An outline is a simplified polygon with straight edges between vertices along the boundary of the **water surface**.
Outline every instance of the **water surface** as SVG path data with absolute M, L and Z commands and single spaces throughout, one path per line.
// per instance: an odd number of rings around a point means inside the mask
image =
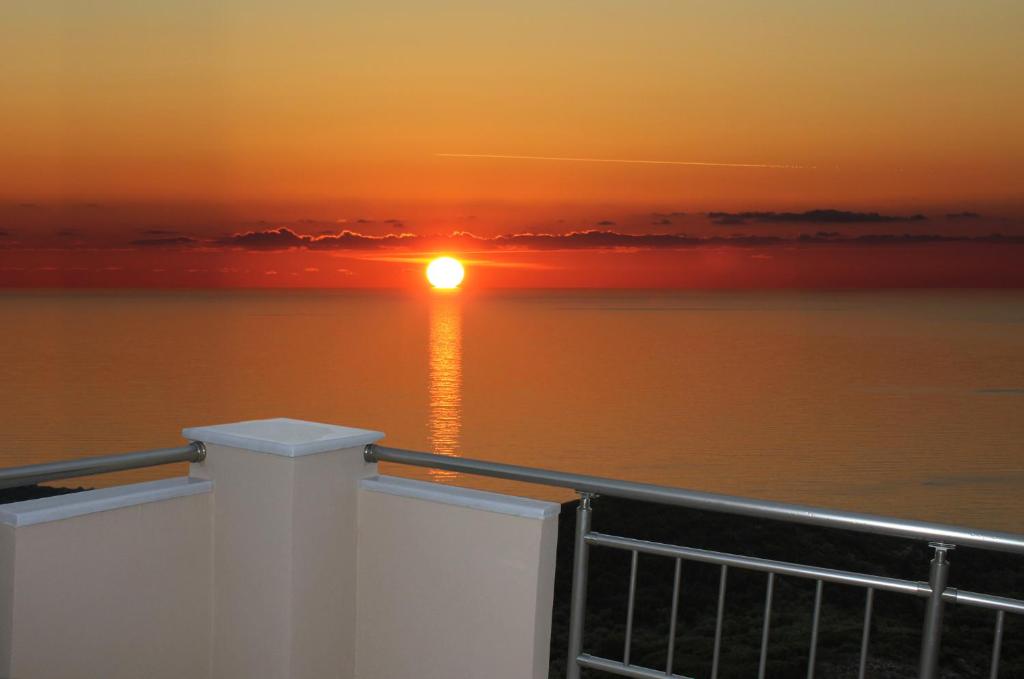
M 1024 292 L 945 291 L 860 293 L 548 292 L 422 294 L 347 292 L 9 292 L 0 294 L 0 379 L 3 433 L 0 466 L 179 444 L 181 427 L 282 415 L 380 429 L 390 445 L 688 487 L 1024 532 Z M 566 492 L 452 474 L 388 467 L 390 473 L 561 499 Z M 85 483 L 104 485 L 181 473 L 181 466 L 90 478 Z

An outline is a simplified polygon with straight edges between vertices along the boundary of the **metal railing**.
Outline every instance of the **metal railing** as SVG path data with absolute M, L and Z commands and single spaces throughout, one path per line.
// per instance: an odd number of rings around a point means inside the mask
M 816 582 L 809 645 L 807 678 L 814 679 L 824 582 L 860 587 L 866 591 L 858 664 L 858 679 L 865 679 L 876 591 L 894 592 L 926 600 L 918 671 L 920 679 L 937 678 L 945 604 L 954 603 L 996 611 L 989 677 L 998 679 L 1005 613 L 1024 614 L 1024 600 L 948 588 L 949 552 L 957 545 L 1024 555 L 1024 535 L 820 508 L 711 493 L 398 449 L 371 444 L 365 447 L 364 458 L 369 462 L 381 461 L 572 489 L 581 495 L 576 517 L 569 629 L 567 679 L 579 679 L 581 667 L 627 677 L 685 679 L 674 672 L 673 661 L 682 561 L 694 561 L 719 565 L 720 572 L 710 679 L 717 679 L 721 655 L 725 597 L 730 569 L 741 569 L 766 573 L 766 588 L 757 678 L 765 678 L 776 575 L 808 579 Z M 932 551 L 928 582 L 920 582 L 609 535 L 591 530 L 594 497 L 603 495 L 688 508 L 927 541 Z M 586 605 L 589 551 L 593 547 L 628 551 L 631 557 L 623 660 L 619 661 L 584 653 L 582 647 Z M 636 591 L 638 555 L 642 553 L 675 560 L 666 668 L 655 669 L 630 663 Z
M 686 679 L 673 671 L 675 636 L 683 560 L 719 565 L 720 572 L 710 679 L 717 679 L 721 656 L 725 598 L 730 568 L 766 573 L 766 589 L 757 678 L 765 679 L 776 575 L 814 580 L 815 589 L 808 657 L 808 679 L 814 678 L 823 587 L 826 582 L 864 588 L 865 600 L 857 677 L 865 679 L 876 591 L 893 592 L 926 600 L 919 665 L 919 679 L 936 679 L 945 605 L 951 603 L 996 611 L 989 673 L 990 679 L 998 678 L 1006 612 L 1024 616 L 1024 600 L 948 588 L 949 552 L 957 545 L 1024 555 L 1024 535 L 1000 532 L 769 501 L 398 449 L 371 444 L 364 448 L 366 462 L 382 461 L 571 489 L 581 495 L 576 515 L 569 631 L 567 679 L 579 679 L 581 667 L 626 677 Z M 591 530 L 593 499 L 603 495 L 681 507 L 927 541 L 933 552 L 927 583 L 604 534 Z M 590 548 L 626 550 L 631 555 L 624 651 L 621 662 L 582 652 Z M 666 668 L 658 670 L 630 663 L 638 565 L 640 553 L 675 560 Z M 204 443 L 198 441 L 179 447 L 0 469 L 0 490 L 42 482 L 182 462 L 202 462 L 207 455 Z
M 206 446 L 201 442 L 196 441 L 180 447 L 142 451 L 123 454 L 88 457 L 78 459 L 0 469 L 0 489 L 19 487 L 45 482 L 181 462 L 200 462 L 206 458 Z

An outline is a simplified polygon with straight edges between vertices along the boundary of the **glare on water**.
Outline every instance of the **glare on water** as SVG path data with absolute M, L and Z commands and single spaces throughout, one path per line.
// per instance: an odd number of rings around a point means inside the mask
M 462 395 L 462 325 L 460 299 L 457 292 L 436 291 L 430 300 L 429 367 L 429 426 L 431 449 L 434 453 L 453 455 L 458 452 L 461 423 Z M 430 470 L 430 476 L 439 479 L 456 477 L 455 473 L 439 470 Z

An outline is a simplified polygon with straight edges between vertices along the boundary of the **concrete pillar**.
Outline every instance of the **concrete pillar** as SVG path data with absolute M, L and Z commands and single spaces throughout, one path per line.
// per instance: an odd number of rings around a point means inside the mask
M 282 418 L 183 429 L 184 437 L 207 444 L 207 460 L 192 467 L 191 476 L 210 479 L 214 484 L 213 531 L 212 643 L 210 676 L 228 679 L 255 677 L 270 679 L 352 679 L 355 665 L 358 484 L 362 478 L 376 474 L 376 465 L 364 462 L 363 447 L 382 438 L 383 433 Z

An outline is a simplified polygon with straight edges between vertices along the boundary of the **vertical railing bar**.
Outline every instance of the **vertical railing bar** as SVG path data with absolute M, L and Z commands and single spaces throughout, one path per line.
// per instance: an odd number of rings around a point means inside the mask
M 930 563 L 929 585 L 932 590 L 927 600 L 922 633 L 922 639 L 919 669 L 919 679 L 936 679 L 937 675 L 942 632 L 944 605 L 943 596 L 948 578 L 949 570 L 948 551 L 954 548 L 954 545 L 938 542 L 928 543 L 933 550 L 933 557 Z
M 864 619 L 859 664 L 858 679 L 865 679 L 867 659 L 870 639 L 871 625 L 873 610 L 874 588 L 868 587 L 866 593 L 866 598 Z
M 768 575 L 765 602 L 764 621 L 763 625 L 758 675 L 758 679 L 765 679 L 767 658 L 767 653 L 770 630 L 771 611 L 773 594 L 775 573 L 770 571 Z
M 665 676 L 672 676 L 673 669 L 675 638 L 681 577 L 681 558 L 676 558 L 675 563 L 672 600 L 666 666 Z
M 566 669 L 566 679 L 580 679 L 580 667 L 577 660 L 581 652 L 587 593 L 587 582 L 589 546 L 585 541 L 586 534 L 590 532 L 593 493 L 581 493 L 576 519 L 576 530 L 574 542 L 574 553 L 568 648 L 568 657 Z
M 816 655 L 820 617 L 820 612 L 823 590 L 823 580 L 816 580 L 816 585 L 812 623 L 808 666 L 807 679 L 813 679 L 815 673 Z
M 713 652 L 712 669 L 710 679 L 717 679 L 719 664 L 723 623 L 725 598 L 727 582 L 728 566 L 723 564 L 720 569 L 720 577 L 718 601 L 716 617 L 716 625 Z
M 997 612 L 991 664 L 990 673 L 989 675 L 990 679 L 998 679 L 1002 639 L 1003 635 L 1005 611 L 999 610 Z
M 633 549 L 631 559 L 631 564 L 629 590 L 627 609 L 627 617 L 623 658 L 623 664 L 629 666 L 633 621 L 637 572 L 638 552 Z

